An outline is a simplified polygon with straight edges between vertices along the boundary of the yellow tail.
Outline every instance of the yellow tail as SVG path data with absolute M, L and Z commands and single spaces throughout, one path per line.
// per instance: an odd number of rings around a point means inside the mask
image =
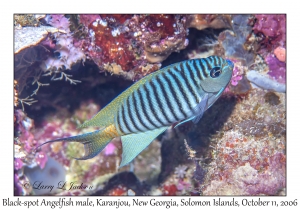
M 37 147 L 38 148 L 44 145 L 44 144 L 56 142 L 78 142 L 83 144 L 84 146 L 85 154 L 83 157 L 75 158 L 74 156 L 75 159 L 80 160 L 84 160 L 89 159 L 94 157 L 102 151 L 113 138 L 118 136 L 119 135 L 115 128 L 115 126 L 111 125 L 104 129 L 80 135 L 64 138 L 49 141 L 44 143 Z

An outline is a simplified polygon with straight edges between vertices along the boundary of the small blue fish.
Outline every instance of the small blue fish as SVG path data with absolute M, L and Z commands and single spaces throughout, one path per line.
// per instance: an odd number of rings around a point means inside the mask
M 234 65 L 230 60 L 226 60 L 217 56 L 211 56 L 207 58 L 190 60 L 174 64 L 148 75 L 137 82 L 127 89 L 99 112 L 90 120 L 84 123 L 79 127 L 96 126 L 104 127 L 103 129 L 81 135 L 49 141 L 43 144 L 60 141 L 84 143 L 85 156 L 75 159 L 82 160 L 92 158 L 102 151 L 113 138 L 120 136 L 123 149 L 121 167 L 129 163 L 143 150 L 160 134 L 173 124 L 178 123 L 176 126 L 191 120 L 195 123 L 199 121 L 203 114 L 220 96 L 228 84 L 231 78 Z

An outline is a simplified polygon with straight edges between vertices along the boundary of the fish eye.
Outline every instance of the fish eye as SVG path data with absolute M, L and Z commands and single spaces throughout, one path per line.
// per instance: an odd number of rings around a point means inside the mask
M 210 76 L 213 78 L 216 78 L 220 76 L 222 72 L 221 67 L 215 67 L 213 68 L 212 68 L 210 72 Z

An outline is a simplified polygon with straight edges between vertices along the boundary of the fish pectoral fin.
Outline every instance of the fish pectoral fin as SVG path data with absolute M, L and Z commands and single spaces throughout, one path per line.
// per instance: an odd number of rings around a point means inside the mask
M 119 167 L 119 168 L 124 166 L 131 162 L 139 153 L 143 150 L 160 134 L 165 131 L 168 127 L 164 127 L 148 131 L 141 133 L 132 134 L 124 136 L 121 137 L 123 151 L 122 154 L 122 161 Z
M 194 116 L 191 117 L 177 124 L 174 128 L 175 128 L 182 124 L 191 120 L 195 124 L 197 124 L 202 117 L 204 112 L 205 112 L 208 100 L 208 95 L 209 94 L 205 93 L 200 102 L 192 111 L 194 115 Z
M 187 119 L 183 121 L 182 121 L 175 126 L 174 128 L 178 127 L 179 126 L 184 123 L 189 121 L 192 120 L 198 116 L 194 116 L 192 117 Z
M 221 95 L 223 92 L 225 88 L 224 87 L 221 89 L 220 90 L 214 97 L 215 98 L 207 108 L 207 109 L 211 107 L 214 103 Z
M 193 110 L 196 115 L 193 119 L 193 123 L 196 124 L 197 124 L 202 117 L 207 107 L 208 98 L 208 94 L 206 93 L 205 93 L 200 102 L 194 109 L 195 110 Z

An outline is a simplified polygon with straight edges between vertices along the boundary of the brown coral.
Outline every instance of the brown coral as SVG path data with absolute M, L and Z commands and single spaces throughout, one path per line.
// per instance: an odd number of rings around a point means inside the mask
M 231 29 L 232 27 L 232 19 L 231 15 L 220 15 L 212 14 L 214 15 L 204 14 L 198 14 L 194 15 L 191 15 L 188 17 L 187 24 L 189 28 L 195 28 L 199 30 L 202 30 L 206 28 L 210 28 L 219 29 L 224 28 Z
M 231 28 L 231 15 L 192 15 L 152 14 L 149 15 L 99 15 L 99 18 L 95 14 L 88 18 L 88 15 L 80 15 L 79 19 L 85 26 L 89 34 L 89 40 L 86 39 L 83 46 L 86 52 L 100 68 L 116 73 L 124 75 L 128 78 L 136 79 L 146 75 L 146 73 L 141 71 L 144 67 L 148 66 L 147 74 L 158 69 L 158 65 L 168 57 L 173 52 L 178 52 L 188 46 L 189 40 L 187 39 L 188 33 L 188 28 L 193 27 L 202 30 L 206 28 Z M 153 64 L 153 68 L 149 68 L 149 64 Z

